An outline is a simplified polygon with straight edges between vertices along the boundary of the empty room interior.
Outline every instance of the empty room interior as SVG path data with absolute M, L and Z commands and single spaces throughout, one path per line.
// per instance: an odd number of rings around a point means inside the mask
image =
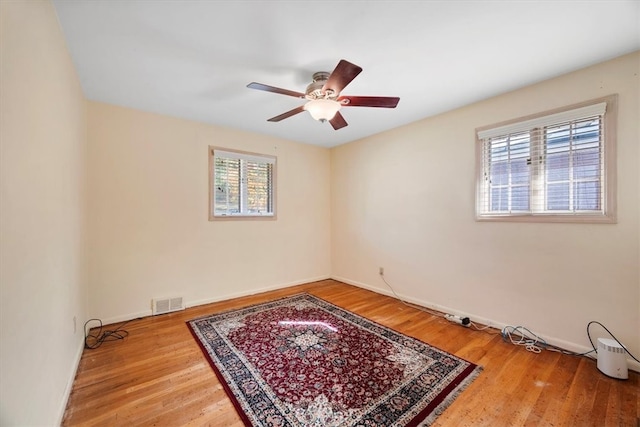
M 434 425 L 640 425 L 640 191 L 640 1 L 493 2 L 489 1 L 416 2 L 410 1 L 150 1 L 2 0 L 0 4 L 1 279 L 0 426 L 96 425 L 250 425 L 187 321 L 305 293 L 478 366 L 477 375 L 439 416 L 427 419 Z M 107 331 L 122 325 L 122 339 L 108 339 L 92 350 L 85 339 L 101 323 Z M 603 352 L 614 350 L 625 374 L 610 372 Z

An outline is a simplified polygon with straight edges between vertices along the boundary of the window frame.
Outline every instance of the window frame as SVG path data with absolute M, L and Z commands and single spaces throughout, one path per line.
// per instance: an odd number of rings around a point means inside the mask
M 277 220 L 277 156 L 246 151 L 215 146 L 208 146 L 209 169 L 208 182 L 209 202 L 208 213 L 209 221 L 244 220 Z M 220 151 L 235 154 L 241 159 L 262 158 L 267 159 L 272 163 L 271 180 L 271 200 L 272 212 L 268 214 L 250 214 L 244 213 L 225 215 L 215 215 L 215 155 L 216 151 Z M 246 187 L 245 191 L 240 190 L 239 195 L 244 201 L 247 198 Z M 242 189 L 242 183 L 240 185 Z
M 475 129 L 476 161 L 476 190 L 475 217 L 476 221 L 521 222 L 552 222 L 575 223 L 617 223 L 617 181 L 616 127 L 617 123 L 617 94 L 611 95 L 559 108 L 482 127 Z M 602 212 L 552 212 L 548 211 L 536 212 L 501 212 L 497 213 L 483 212 L 482 208 L 489 194 L 485 190 L 484 166 L 483 155 L 484 141 L 478 134 L 497 128 L 512 126 L 530 121 L 602 103 L 606 103 L 606 110 L 602 117 L 602 157 L 603 171 L 600 177 L 603 184 L 601 188 L 602 196 Z M 532 127 L 528 129 L 531 136 L 531 140 L 543 138 L 541 127 Z M 546 170 L 540 167 L 532 167 L 529 171 L 529 177 L 535 179 L 535 175 Z M 530 192 L 529 201 L 530 210 L 534 200 Z M 546 127 L 554 126 L 551 124 Z

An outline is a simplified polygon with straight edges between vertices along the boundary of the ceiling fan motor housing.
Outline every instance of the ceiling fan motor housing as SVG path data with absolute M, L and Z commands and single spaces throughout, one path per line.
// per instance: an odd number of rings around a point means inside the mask
M 337 98 L 337 94 L 336 94 L 330 89 L 324 92 L 322 90 L 328 79 L 331 73 L 322 71 L 313 74 L 312 78 L 313 82 L 307 86 L 305 93 L 305 97 L 310 100 L 325 99 L 334 100 Z

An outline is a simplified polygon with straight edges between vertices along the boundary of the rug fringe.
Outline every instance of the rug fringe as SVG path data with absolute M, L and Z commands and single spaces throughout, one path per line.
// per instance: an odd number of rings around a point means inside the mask
M 473 372 L 463 379 L 435 409 L 422 421 L 418 425 L 418 427 L 427 427 L 433 424 L 438 416 L 442 414 L 464 390 L 479 376 L 483 369 L 483 367 L 479 365 L 474 368 Z

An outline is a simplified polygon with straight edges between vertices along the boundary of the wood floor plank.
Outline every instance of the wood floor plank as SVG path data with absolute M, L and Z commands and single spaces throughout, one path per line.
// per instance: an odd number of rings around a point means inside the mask
M 636 426 L 640 417 L 640 375 L 632 371 L 627 382 L 602 376 L 592 360 L 545 351 L 535 354 L 505 342 L 495 330 L 479 331 L 457 325 L 389 297 L 331 280 L 327 280 L 246 297 L 190 308 L 185 311 L 130 321 L 124 328 L 130 333 L 126 340 L 109 342 L 96 349 L 84 351 L 63 420 L 63 426 L 113 426 L 146 425 L 169 426 L 220 426 L 241 427 L 243 423 L 188 328 L 185 322 L 198 317 L 280 298 L 302 292 L 307 292 L 405 334 L 421 340 L 482 366 L 483 371 L 435 422 L 432 426 Z

